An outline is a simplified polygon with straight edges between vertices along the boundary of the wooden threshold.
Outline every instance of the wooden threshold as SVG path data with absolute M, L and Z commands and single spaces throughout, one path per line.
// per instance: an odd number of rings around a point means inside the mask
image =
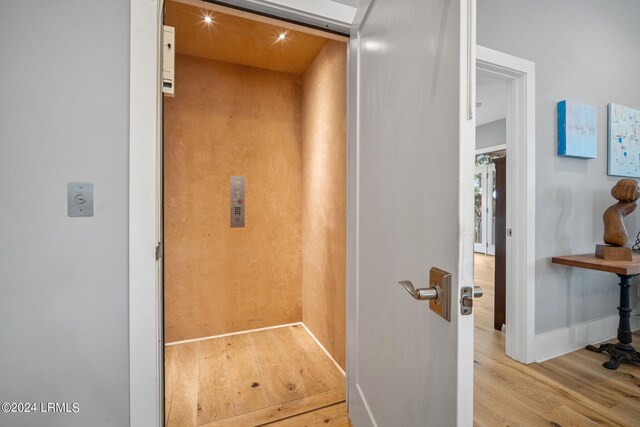
M 293 418 L 300 419 L 299 417 L 303 415 L 345 402 L 345 389 L 334 390 L 317 395 L 289 402 L 279 405 L 225 419 L 207 424 L 201 427 L 235 427 L 273 425 L 278 425 L 276 422 Z
M 325 426 L 346 427 L 351 426 L 349 418 L 346 404 L 343 402 L 317 410 L 309 412 L 299 416 L 288 418 L 274 423 L 266 424 L 270 427 L 316 427 Z

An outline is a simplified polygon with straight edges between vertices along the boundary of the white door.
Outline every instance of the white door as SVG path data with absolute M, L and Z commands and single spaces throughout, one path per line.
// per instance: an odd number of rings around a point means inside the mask
M 496 188 L 495 167 L 494 163 L 475 167 L 474 184 L 474 248 L 475 252 L 487 254 L 491 255 L 495 255 L 495 222 Z
M 461 315 L 460 298 L 461 286 L 473 286 L 473 198 L 474 149 L 473 88 L 474 53 L 473 20 L 467 20 L 467 8 L 474 0 L 373 0 L 351 44 L 351 61 L 355 60 L 358 77 L 357 97 L 357 142 L 356 189 L 352 188 L 350 201 L 357 204 L 355 227 L 350 244 L 356 248 L 356 258 L 350 260 L 350 279 L 356 284 L 348 297 L 348 393 L 349 413 L 355 427 L 374 426 L 470 426 L 472 422 L 473 388 L 473 315 Z M 428 301 L 416 300 L 400 285 L 399 281 L 410 281 L 417 287 L 429 287 L 428 276 L 432 266 L 450 272 L 452 277 L 451 318 L 449 322 L 430 310 Z

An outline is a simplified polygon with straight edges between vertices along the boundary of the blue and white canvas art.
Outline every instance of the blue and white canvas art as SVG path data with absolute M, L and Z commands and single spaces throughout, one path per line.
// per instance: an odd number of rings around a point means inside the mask
M 557 104 L 558 126 L 558 155 L 572 157 L 593 159 L 597 157 L 597 107 L 590 105 L 577 103 L 569 101 L 562 101 Z
M 611 103 L 608 107 L 608 174 L 614 176 L 640 178 L 640 110 L 638 110 Z

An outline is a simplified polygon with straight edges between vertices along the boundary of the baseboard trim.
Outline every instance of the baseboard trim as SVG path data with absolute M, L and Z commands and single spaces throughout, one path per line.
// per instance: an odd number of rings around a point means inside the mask
M 346 373 L 345 371 L 337 362 L 329 352 L 322 344 L 317 338 L 303 322 L 300 323 L 300 324 L 312 338 L 325 354 L 332 362 L 339 371 L 344 377 L 346 377 Z
M 295 322 L 293 323 L 277 325 L 266 327 L 240 331 L 229 333 L 210 336 L 198 338 L 190 339 L 165 343 L 165 347 L 195 342 L 202 341 L 236 335 L 240 335 L 249 333 L 262 331 L 281 328 L 302 325 L 302 322 Z
M 619 319 L 618 315 L 614 315 L 603 318 L 573 325 L 566 328 L 555 330 L 540 334 L 535 336 L 535 362 L 540 363 L 572 352 L 581 349 L 590 344 L 595 344 L 615 338 Z M 634 332 L 640 329 L 640 317 L 636 316 L 632 316 L 631 321 L 631 328 Z

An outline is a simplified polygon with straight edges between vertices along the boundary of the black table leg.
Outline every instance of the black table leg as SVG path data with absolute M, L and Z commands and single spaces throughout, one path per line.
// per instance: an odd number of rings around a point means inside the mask
M 618 308 L 620 318 L 617 335 L 618 343 L 612 344 L 602 344 L 597 347 L 591 345 L 587 346 L 588 350 L 601 353 L 604 352 L 610 356 L 610 360 L 602 364 L 605 368 L 613 370 L 617 369 L 622 362 L 626 362 L 640 364 L 640 354 L 632 347 L 632 333 L 630 325 L 630 315 L 631 311 L 630 302 L 630 280 L 634 275 L 618 275 L 620 279 L 620 305 Z

